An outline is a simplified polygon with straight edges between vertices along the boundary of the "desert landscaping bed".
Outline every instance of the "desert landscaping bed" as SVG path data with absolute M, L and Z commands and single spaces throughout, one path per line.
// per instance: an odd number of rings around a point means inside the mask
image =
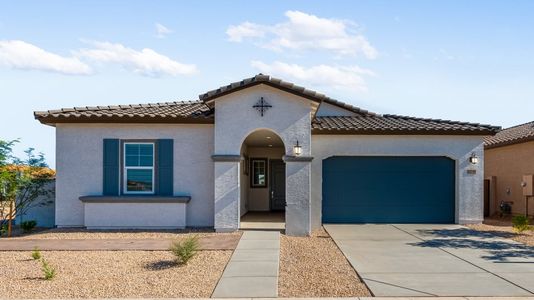
M 210 297 L 233 251 L 201 251 L 186 265 L 176 265 L 170 252 L 162 251 L 43 251 L 42 255 L 57 272 L 56 277 L 51 280 L 44 280 L 40 262 L 31 258 L 31 252 L 23 251 L 0 252 L 0 298 L 61 298 L 164 297 Z
M 476 224 L 466 225 L 470 228 L 474 230 L 486 232 L 492 232 L 502 236 L 516 241 L 530 246 L 534 246 L 534 231 L 530 230 L 525 231 L 521 233 L 517 233 L 512 226 L 511 217 L 505 217 L 501 218 L 495 217 L 485 219 L 483 224 Z
M 228 235 L 241 235 L 241 232 L 220 233 L 216 233 L 212 230 L 199 228 L 200 229 L 168 230 L 90 230 L 82 228 L 53 228 L 55 229 L 42 230 L 36 231 L 30 234 L 26 234 L 12 237 L 15 239 L 122 239 L 146 239 L 155 238 L 170 239 L 183 238 L 195 235 L 201 237 Z
M 333 241 L 326 231 L 322 229 L 313 233 L 311 237 L 293 237 L 282 235 L 280 241 L 281 245 L 279 279 L 278 287 L 279 297 L 347 297 L 370 296 L 370 292 Z

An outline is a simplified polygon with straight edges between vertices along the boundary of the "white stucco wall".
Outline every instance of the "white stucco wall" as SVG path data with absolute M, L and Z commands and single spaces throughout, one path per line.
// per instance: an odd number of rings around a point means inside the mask
M 242 143 L 249 134 L 259 129 L 270 129 L 280 136 L 286 148 L 286 154 L 292 155 L 292 148 L 298 138 L 303 150 L 303 155 L 309 155 L 311 139 L 311 101 L 265 85 L 260 85 L 229 94 L 216 99 L 215 108 L 215 154 L 222 155 L 239 155 Z M 272 107 L 265 112 L 262 118 L 254 106 L 262 96 Z
M 479 136 L 435 136 L 401 135 L 397 136 L 389 135 L 312 135 L 312 142 L 313 153 L 311 186 L 312 212 L 311 218 L 313 229 L 321 226 L 322 194 L 322 161 L 332 156 L 446 156 L 454 160 L 456 165 L 456 223 L 477 223 L 483 221 L 483 138 Z M 473 152 L 480 157 L 478 165 L 469 164 L 468 160 Z M 467 174 L 467 170 L 476 170 L 476 174 Z
M 169 228 L 186 228 L 186 210 L 187 204 L 183 203 L 84 203 L 85 226 L 90 229 L 138 228 L 160 228 L 164 229 Z
M 56 169 L 57 173 L 56 188 L 56 226 L 84 226 L 84 204 L 77 199 L 81 196 L 92 195 L 101 195 L 103 186 L 103 138 L 132 139 L 174 139 L 174 195 L 191 195 L 191 200 L 187 205 L 187 226 L 194 226 L 205 227 L 213 226 L 214 197 L 213 192 L 213 162 L 211 158 L 213 151 L 213 125 L 207 124 L 56 124 Z
M 259 85 L 223 96 L 215 100 L 215 132 L 214 155 L 240 155 L 243 142 L 248 135 L 259 129 L 267 129 L 276 133 L 284 143 L 286 155 L 292 155 L 293 146 L 298 140 L 302 148 L 302 156 L 309 156 L 311 151 L 311 114 L 313 106 L 311 101 L 266 85 Z M 215 230 L 223 231 L 237 229 L 239 225 L 240 195 L 240 181 L 239 172 L 235 175 L 233 170 L 239 170 L 241 162 L 215 162 Z M 253 107 L 262 97 L 272 107 L 265 112 L 263 117 Z M 300 187 L 286 183 L 286 202 L 291 203 L 291 197 L 297 194 L 291 191 Z M 286 228 L 292 226 L 293 220 L 286 219 Z M 310 214 L 306 211 L 305 216 Z

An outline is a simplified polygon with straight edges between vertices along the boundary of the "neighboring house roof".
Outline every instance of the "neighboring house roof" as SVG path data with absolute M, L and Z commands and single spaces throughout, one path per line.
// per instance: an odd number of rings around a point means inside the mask
M 312 123 L 312 132 L 318 134 L 448 134 L 471 135 L 493 135 L 501 128 L 488 125 L 442 120 L 427 119 L 390 115 L 379 115 L 333 99 L 321 94 L 267 75 L 260 74 L 199 95 L 200 101 L 189 101 L 131 105 L 84 107 L 78 107 L 65 109 L 34 112 L 35 118 L 44 124 L 52 125 L 58 123 L 213 123 L 214 106 L 213 104 L 216 98 L 259 84 L 264 84 L 306 98 L 319 104 L 325 102 L 353 112 L 356 116 L 327 116 L 315 117 Z
M 530 141 L 534 141 L 534 121 L 527 123 L 508 128 L 503 130 L 499 132 L 495 135 L 491 137 L 486 138 L 485 143 L 485 148 L 487 149 L 499 147 L 508 145 L 521 143 Z
M 312 124 L 312 132 L 316 134 L 445 134 L 476 135 L 495 134 L 499 129 L 499 127 L 470 123 L 445 120 L 416 118 L 403 116 L 391 115 L 360 115 L 358 116 L 316 117 Z

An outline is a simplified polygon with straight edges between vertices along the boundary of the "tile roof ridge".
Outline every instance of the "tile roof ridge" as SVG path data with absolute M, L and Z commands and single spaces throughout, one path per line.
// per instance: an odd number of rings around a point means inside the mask
M 389 118 L 393 118 L 409 120 L 430 121 L 434 122 L 451 124 L 466 125 L 495 128 L 501 128 L 498 126 L 494 126 L 489 124 L 485 124 L 469 122 L 450 120 L 444 119 L 426 118 L 409 116 L 393 114 L 384 114 L 383 117 Z
M 526 122 L 521 124 L 516 125 L 506 128 L 505 128 L 500 131 L 505 131 L 516 128 L 527 125 L 531 125 L 533 130 L 534 128 L 534 121 L 528 121 L 530 122 Z

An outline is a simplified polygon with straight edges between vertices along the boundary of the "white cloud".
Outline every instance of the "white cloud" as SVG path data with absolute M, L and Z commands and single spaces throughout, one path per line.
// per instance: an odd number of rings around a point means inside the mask
M 159 23 L 157 23 L 155 24 L 156 30 L 156 37 L 159 38 L 164 38 L 169 34 L 173 32 L 172 30 Z
M 90 67 L 75 57 L 64 57 L 44 50 L 32 44 L 19 40 L 0 40 L 0 65 L 3 65 L 17 69 L 32 70 L 38 70 L 71 75 L 86 75 L 92 72 Z
M 165 75 L 189 75 L 198 72 L 197 67 L 193 64 L 186 64 L 178 62 L 149 48 L 145 48 L 139 51 L 129 48 L 117 43 L 101 42 L 86 42 L 90 44 L 95 48 L 91 49 L 82 49 L 78 51 L 79 56 L 87 58 L 98 62 L 107 63 L 113 63 L 133 71 L 142 75 L 154 77 Z
M 287 11 L 284 15 L 288 18 L 287 22 L 279 23 L 272 25 L 264 25 L 247 22 L 237 25 L 229 26 L 226 32 L 229 41 L 236 42 L 241 42 L 247 39 L 252 39 L 256 41 L 263 47 L 278 51 L 286 49 L 297 50 L 323 50 L 330 51 L 338 55 L 362 55 L 369 59 L 375 59 L 378 55 L 377 51 L 362 34 L 356 32 L 356 26 L 353 22 L 345 20 L 331 19 L 321 18 L 313 15 L 298 11 Z
M 276 77 L 287 78 L 306 83 L 313 86 L 318 86 L 333 87 L 337 89 L 348 90 L 354 92 L 366 92 L 367 88 L 364 76 L 375 76 L 375 73 L 370 70 L 361 68 L 357 66 L 338 66 L 320 65 L 308 67 L 304 67 L 296 64 L 290 64 L 276 61 L 270 65 L 260 61 L 252 61 L 250 65 L 263 73 L 271 74 Z

